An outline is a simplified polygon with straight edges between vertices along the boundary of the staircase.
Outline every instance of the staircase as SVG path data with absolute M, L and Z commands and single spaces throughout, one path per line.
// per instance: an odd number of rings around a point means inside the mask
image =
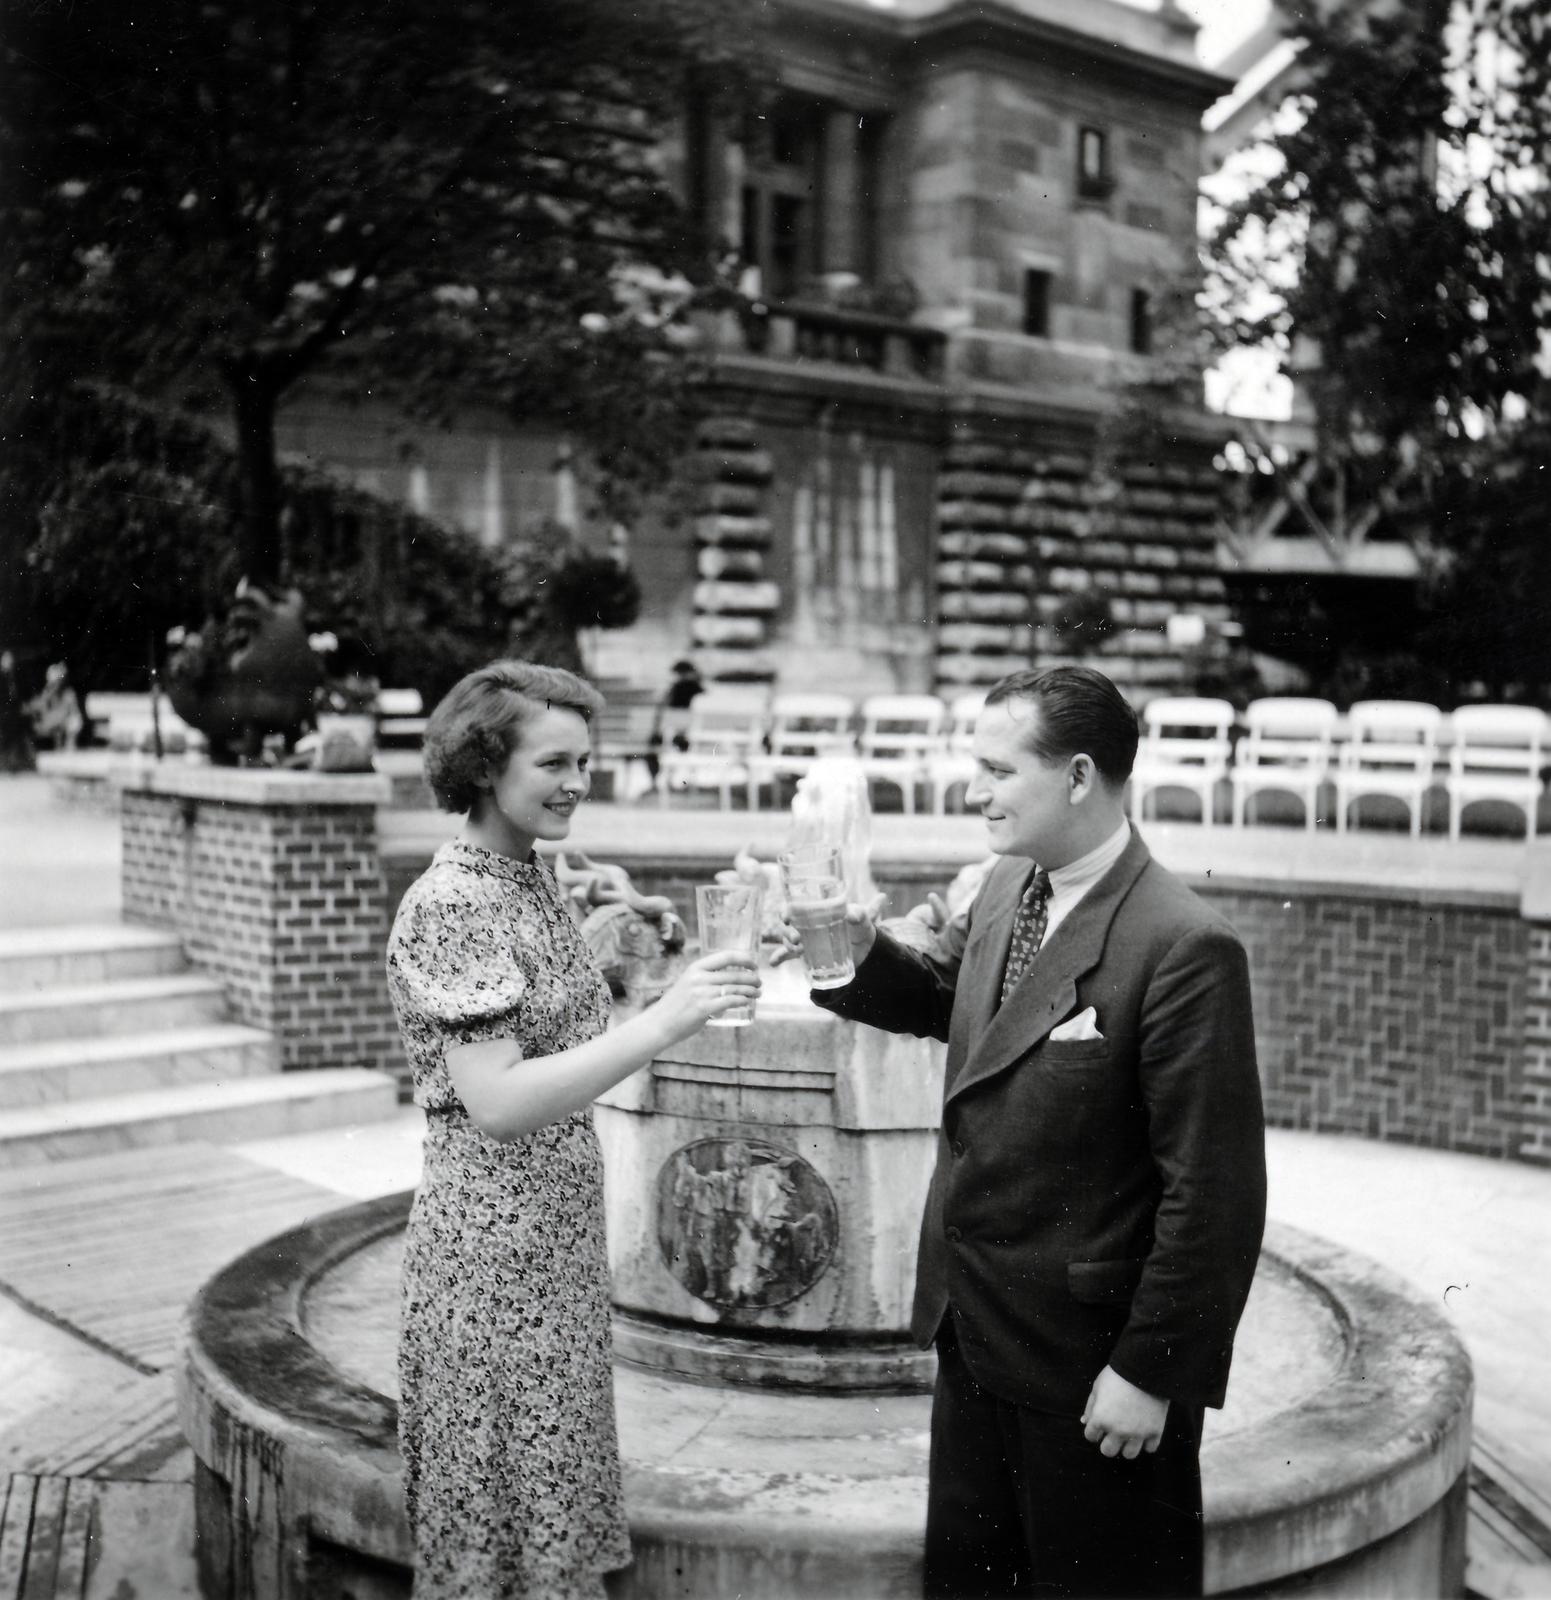
M 388 1074 L 362 1069 L 331 1069 L 282 1073 L 271 1035 L 230 1021 L 222 984 L 190 970 L 178 938 L 167 932 L 113 925 L 0 930 L 0 1171 L 55 1160 L 192 1140 L 216 1142 L 258 1139 L 386 1118 L 397 1108 L 397 1085 Z

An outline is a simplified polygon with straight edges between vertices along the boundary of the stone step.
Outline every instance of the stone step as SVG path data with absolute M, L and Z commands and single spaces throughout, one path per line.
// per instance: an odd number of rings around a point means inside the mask
M 143 1033 L 166 1028 L 193 1026 L 225 1020 L 228 1008 L 224 988 L 218 982 L 193 972 L 115 980 L 100 983 L 61 985 L 47 989 L 0 994 L 0 1047 L 60 1039 Z
M 84 924 L 67 926 L 0 930 L 0 994 L 21 992 L 58 985 L 94 984 L 129 978 L 172 974 L 184 971 L 188 963 L 175 933 L 113 924 Z
M 263 1075 L 213 1084 L 185 1085 L 0 1111 L 0 1171 L 125 1149 L 159 1146 L 193 1140 L 224 1142 L 298 1134 L 351 1123 L 379 1121 L 395 1113 L 398 1087 L 391 1075 L 365 1069 L 346 1068 Z
M 88 1038 L 68 1038 L 0 1047 L 0 1109 L 42 1105 L 49 1102 L 124 1094 L 188 1084 L 219 1083 L 278 1071 L 277 1051 L 271 1034 L 229 1022 L 198 1027 L 173 1028 L 138 1034 Z

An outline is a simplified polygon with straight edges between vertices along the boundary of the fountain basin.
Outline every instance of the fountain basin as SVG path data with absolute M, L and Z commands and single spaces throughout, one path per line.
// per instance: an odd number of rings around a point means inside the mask
M 1209 1417 L 1203 1452 L 1209 1594 L 1462 1595 L 1471 1383 L 1469 1360 L 1448 1323 L 1405 1284 L 1364 1258 L 1273 1223 L 1244 1322 L 1226 1409 Z M 178 1380 L 180 1420 L 196 1454 L 199 1575 L 206 1600 L 251 1595 L 399 1600 L 409 1594 L 410 1541 L 402 1507 L 396 1436 L 397 1265 L 409 1194 L 356 1206 L 255 1248 L 212 1279 L 191 1304 Z M 614 1593 L 629 1597 L 915 1596 L 919 1593 L 930 1399 L 912 1393 L 804 1393 L 691 1381 L 619 1362 L 615 1382 L 636 1564 Z

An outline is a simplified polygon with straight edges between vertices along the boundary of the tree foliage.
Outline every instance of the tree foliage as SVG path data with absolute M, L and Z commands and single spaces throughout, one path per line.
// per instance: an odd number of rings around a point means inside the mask
M 1470 435 L 1481 416 L 1498 417 L 1507 395 L 1530 396 L 1538 388 L 1539 329 L 1546 323 L 1545 226 L 1543 103 L 1513 114 L 1482 59 L 1487 37 L 1509 38 L 1542 18 L 1535 3 L 1496 0 L 1473 22 L 1475 45 L 1461 49 L 1444 0 L 1430 0 L 1381 15 L 1343 9 L 1302 25 L 1304 81 L 1266 149 L 1269 177 L 1225 208 L 1209 247 L 1216 292 L 1234 343 L 1270 343 L 1298 370 L 1315 403 L 1325 445 L 1372 456 L 1392 468 L 1398 454 Z
M 153 8 L 115 0 L 39 0 L 4 9 L 0 54 L 7 154 L 0 204 L 1 331 L 16 362 L 12 394 L 38 394 L 85 375 L 127 385 L 146 397 L 221 401 L 233 421 L 240 464 L 239 568 L 265 581 L 280 575 L 280 490 L 273 443 L 275 405 L 301 377 L 324 371 L 335 385 L 395 400 L 415 416 L 440 417 L 468 398 L 558 417 L 593 440 L 610 484 L 660 475 L 685 427 L 684 305 L 711 272 L 690 218 L 672 195 L 660 157 L 691 77 L 731 83 L 739 70 L 730 0 L 163 0 Z
M 1551 9 L 1541 0 L 1424 1 L 1375 13 L 1356 8 L 1306 12 L 1298 91 L 1275 119 L 1273 136 L 1248 160 L 1260 180 L 1223 206 L 1208 248 L 1209 294 L 1224 345 L 1272 347 L 1314 410 L 1321 510 L 1366 503 L 1383 509 L 1379 529 L 1408 537 L 1423 557 L 1424 577 L 1402 641 L 1390 637 L 1396 616 L 1365 615 L 1314 585 L 1271 604 L 1290 614 L 1266 624 L 1291 640 L 1304 607 L 1301 651 L 1332 692 L 1420 692 L 1435 698 L 1526 693 L 1551 683 L 1551 611 L 1543 599 L 1548 534 L 1544 494 L 1535 492 L 1551 431 L 1545 373 L 1551 342 Z
M 142 688 L 170 627 L 198 628 L 227 609 L 239 576 L 233 543 L 238 465 L 229 445 L 204 423 L 147 405 L 120 390 L 78 387 L 49 400 L 48 422 L 55 431 L 54 477 L 39 487 L 38 535 L 26 546 L 7 546 L 2 626 L 36 680 L 46 659 L 66 658 L 80 690 Z M 383 684 L 419 688 L 429 704 L 460 676 L 505 650 L 514 612 L 501 563 L 473 539 L 316 470 L 286 467 L 279 473 L 280 519 L 286 572 L 305 598 L 310 626 L 359 641 Z

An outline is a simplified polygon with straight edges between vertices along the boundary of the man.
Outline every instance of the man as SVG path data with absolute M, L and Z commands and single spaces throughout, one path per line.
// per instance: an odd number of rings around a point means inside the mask
M 981 808 L 998 861 L 973 904 L 923 954 L 895 942 L 858 906 L 848 914 L 857 974 L 848 987 L 813 993 L 814 1001 L 859 1022 L 948 1041 L 943 1127 L 920 1241 L 913 1332 L 940 1353 L 932 1425 L 925 1579 L 927 1597 L 1200 1595 L 1203 1576 L 1198 1448 L 1204 1407 L 1222 1405 L 1235 1330 L 1255 1271 L 1264 1217 L 1263 1127 L 1245 954 L 1233 930 L 1151 856 L 1125 819 L 1121 797 L 1137 748 L 1136 716 L 1107 678 L 1086 668 L 1063 667 L 1008 676 L 990 692 L 973 741 L 977 772 L 966 801 Z

